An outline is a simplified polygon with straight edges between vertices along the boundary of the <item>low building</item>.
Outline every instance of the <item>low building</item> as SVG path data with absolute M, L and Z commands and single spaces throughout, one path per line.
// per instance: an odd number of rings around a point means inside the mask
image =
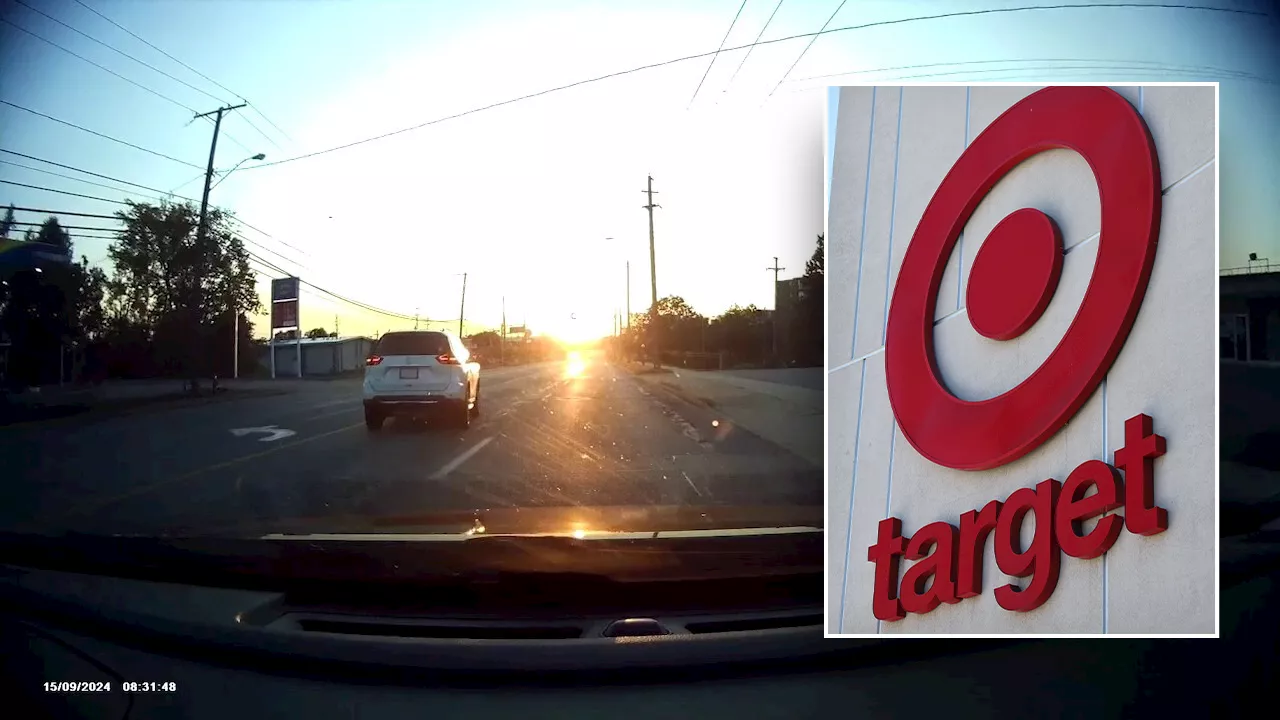
M 1220 359 L 1235 362 L 1280 362 L 1280 265 L 1251 263 L 1251 266 L 1223 271 L 1220 278 L 1220 328 L 1219 337 Z
M 288 340 L 278 341 L 274 344 L 275 360 L 275 373 L 277 377 L 296 377 L 298 373 L 298 361 L 301 356 L 302 376 L 325 376 L 357 371 L 362 369 L 372 347 L 373 340 L 367 337 L 358 336 L 342 338 L 304 338 L 300 341 Z M 263 346 L 262 367 L 268 374 L 271 369 L 270 348 Z

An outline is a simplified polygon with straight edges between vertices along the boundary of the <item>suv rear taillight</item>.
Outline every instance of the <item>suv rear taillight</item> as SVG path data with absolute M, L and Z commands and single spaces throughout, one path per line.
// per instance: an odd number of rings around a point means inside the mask
M 462 365 L 461 361 L 455 356 L 450 353 L 445 353 L 436 357 L 437 362 L 444 365 Z
M 372 355 L 366 359 L 366 366 L 374 366 L 378 365 L 382 362 L 383 358 L 376 355 Z

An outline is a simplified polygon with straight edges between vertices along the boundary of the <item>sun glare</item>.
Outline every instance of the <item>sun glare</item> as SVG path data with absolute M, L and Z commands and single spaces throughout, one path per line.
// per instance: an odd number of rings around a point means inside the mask
M 586 368 L 586 363 L 579 351 L 572 351 L 568 353 L 565 374 L 566 378 L 577 378 L 582 376 Z

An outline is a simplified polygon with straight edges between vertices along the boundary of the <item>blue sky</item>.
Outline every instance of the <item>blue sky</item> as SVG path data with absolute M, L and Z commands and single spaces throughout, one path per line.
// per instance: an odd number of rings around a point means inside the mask
M 1222 265 L 1240 264 L 1249 250 L 1280 258 L 1280 219 L 1274 200 L 1280 187 L 1274 23 L 1259 17 L 1147 8 L 1038 11 L 923 20 L 772 43 L 717 56 L 667 65 L 502 106 L 342 150 L 253 170 L 251 161 L 213 190 L 212 200 L 273 237 L 244 230 L 256 254 L 322 287 L 378 307 L 456 323 L 461 274 L 466 271 L 468 331 L 499 322 L 504 297 L 509 319 L 561 334 L 608 332 L 613 311 L 626 302 L 624 264 L 630 262 L 633 312 L 648 302 L 647 218 L 641 207 L 646 174 L 655 176 L 658 294 L 681 294 L 701 311 L 716 314 L 732 303 L 771 305 L 769 263 L 776 254 L 789 276 L 799 273 L 823 224 L 822 114 L 831 84 L 904 79 L 1129 82 L 1222 79 Z M 70 0 L 23 1 L 210 94 L 191 89 L 10 1 L 4 4 L 4 18 L 197 111 L 244 96 L 288 135 L 251 110 L 226 120 L 215 166 L 223 170 L 260 151 L 270 164 L 584 79 L 716 49 L 740 8 L 726 47 L 766 40 L 817 31 L 830 19 L 833 28 L 953 11 L 1017 7 L 1017 2 L 845 2 L 828 0 L 671 0 L 639 4 L 572 1 L 449 3 L 425 0 L 300 3 L 295 0 L 83 1 L 228 89 L 203 79 Z M 211 128 L 184 109 L 11 27 L 0 23 L 0 98 L 173 157 L 175 163 L 0 104 L 0 147 L 198 199 Z M 108 184 L 117 183 L 1 153 L 0 179 L 123 200 L 128 194 L 18 167 L 16 163 Z M 306 294 L 303 324 L 331 327 L 337 315 L 343 333 L 393 329 L 407 323 Z M 110 214 L 110 203 L 0 184 L 0 204 Z M 77 239 L 79 251 L 100 262 L 106 258 L 106 239 Z

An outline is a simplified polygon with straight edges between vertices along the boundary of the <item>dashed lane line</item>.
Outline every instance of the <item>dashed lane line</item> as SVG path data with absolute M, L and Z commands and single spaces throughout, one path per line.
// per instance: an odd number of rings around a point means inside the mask
M 475 445 L 468 449 L 440 468 L 436 473 L 431 476 L 430 480 L 438 480 L 442 479 L 455 470 L 472 457 L 492 441 L 495 437 L 491 436 L 480 441 Z

